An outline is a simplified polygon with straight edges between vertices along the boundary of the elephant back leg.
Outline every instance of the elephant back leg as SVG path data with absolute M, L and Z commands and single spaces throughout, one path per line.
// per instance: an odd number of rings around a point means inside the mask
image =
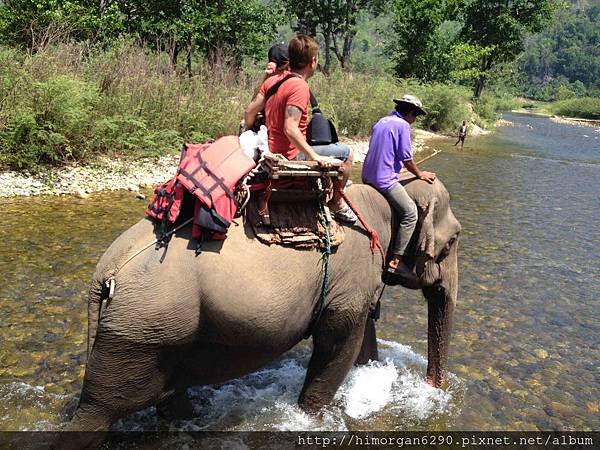
M 112 337 L 106 333 L 99 332 L 87 364 L 81 396 L 78 407 L 71 421 L 64 428 L 71 431 L 105 431 L 117 420 L 139 410 L 155 404 L 167 395 L 164 391 L 169 372 L 162 367 L 160 348 L 128 342 Z
M 351 308 L 337 309 L 330 307 L 325 310 L 313 333 L 313 352 L 309 364 L 305 380 L 299 399 L 300 407 L 308 411 L 315 411 L 330 403 L 356 360 L 361 348 L 368 310 L 368 301 L 359 305 L 360 310 L 352 310 Z

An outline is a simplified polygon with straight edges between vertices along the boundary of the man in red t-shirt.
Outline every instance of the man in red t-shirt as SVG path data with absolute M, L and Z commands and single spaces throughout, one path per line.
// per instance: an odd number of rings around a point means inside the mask
M 331 205 L 336 219 L 353 224 L 357 219 L 353 212 L 343 200 L 340 193 L 349 178 L 353 159 L 349 146 L 337 144 L 310 147 L 306 138 L 308 119 L 308 108 L 310 100 L 310 91 L 307 81 L 315 72 L 318 64 L 319 44 L 312 38 L 305 35 L 298 35 L 290 40 L 288 47 L 290 70 L 269 78 L 263 82 L 258 94 L 245 111 L 245 123 L 247 128 L 251 127 L 258 112 L 264 107 L 269 138 L 269 148 L 272 153 L 280 153 L 289 159 L 313 160 L 326 167 L 330 165 L 331 157 L 344 161 L 341 167 L 344 176 L 342 180 L 334 180 L 335 187 Z M 265 104 L 265 96 L 271 88 L 285 77 L 289 77 L 279 87 L 276 93 L 271 96 Z

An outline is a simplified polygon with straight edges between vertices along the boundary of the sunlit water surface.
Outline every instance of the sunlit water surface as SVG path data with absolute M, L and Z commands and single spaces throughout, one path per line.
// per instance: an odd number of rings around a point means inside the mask
M 398 288 L 385 289 L 382 317 L 378 324 L 382 360 L 351 371 L 331 406 L 318 416 L 306 415 L 295 405 L 311 350 L 306 342 L 260 371 L 224 385 L 190 389 L 197 418 L 171 424 L 171 429 L 188 430 L 546 430 L 600 429 L 600 323 L 598 314 L 600 243 L 600 133 L 592 128 L 556 124 L 544 118 L 506 115 L 515 125 L 502 128 L 493 137 L 468 138 L 463 152 L 454 149 L 450 140 L 437 141 L 434 146 L 444 151 L 422 165 L 438 173 L 451 193 L 453 209 L 463 226 L 460 248 L 460 290 L 451 350 L 448 388 L 437 391 L 424 383 L 426 347 L 426 309 L 421 294 Z M 81 387 L 86 339 L 86 290 L 96 262 L 110 242 L 144 213 L 145 201 L 136 200 L 130 192 L 95 195 L 88 199 L 65 198 L 19 199 L 5 201 L 0 230 L 0 269 L 4 279 L 0 287 L 0 430 L 53 430 L 64 418 L 64 409 L 75 401 Z M 121 420 L 114 427 L 119 430 L 155 429 L 159 424 L 153 407 Z

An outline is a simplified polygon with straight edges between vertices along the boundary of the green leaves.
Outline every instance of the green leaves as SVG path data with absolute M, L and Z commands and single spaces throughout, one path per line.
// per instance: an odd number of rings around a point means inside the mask
M 357 32 L 357 22 L 360 14 L 368 9 L 374 10 L 381 7 L 381 1 L 377 0 L 310 0 L 306 1 L 284 0 L 287 11 L 296 17 L 297 21 L 294 27 L 295 31 L 316 37 L 318 35 L 322 36 L 324 44 L 322 48 L 324 55 L 323 69 L 327 74 L 330 70 L 332 52 L 338 60 L 342 69 L 348 70 L 350 66 L 350 58 L 353 41 Z
M 201 49 L 204 54 L 215 59 L 215 55 L 227 54 L 233 57 L 235 63 L 239 63 L 244 56 L 255 55 L 263 50 L 275 35 L 277 26 L 284 21 L 282 10 L 276 3 L 259 0 L 247 0 L 243 2 L 236 0 L 159 0 L 151 2 L 136 0 L 95 1 L 91 0 L 7 0 L 0 3 L 0 40 L 10 45 L 18 44 L 34 52 L 44 48 L 48 45 L 72 39 L 105 45 L 125 35 L 137 38 L 148 45 L 154 46 L 160 51 L 169 52 L 175 66 L 178 54 L 182 49 L 191 54 L 193 47 Z

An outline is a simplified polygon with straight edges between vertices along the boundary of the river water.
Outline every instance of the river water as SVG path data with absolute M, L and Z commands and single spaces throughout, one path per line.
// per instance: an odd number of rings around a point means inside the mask
M 500 128 L 492 137 L 467 138 L 463 152 L 456 149 L 448 139 L 433 144 L 443 152 L 422 165 L 438 173 L 452 195 L 452 208 L 464 227 L 460 245 L 460 290 L 449 364 L 450 378 L 446 390 L 436 390 L 423 383 L 426 360 L 426 306 L 420 293 L 398 288 L 386 288 L 378 329 L 382 361 L 352 370 L 331 406 L 316 417 L 303 414 L 296 405 L 310 351 L 306 342 L 256 373 L 224 385 L 190 389 L 197 418 L 170 425 L 175 430 L 600 430 L 600 278 L 600 133 L 592 128 L 553 123 L 548 119 L 528 116 L 504 115 L 513 125 Z M 96 262 L 111 241 L 144 213 L 145 201 L 133 199 L 131 193 L 97 194 L 86 200 L 71 198 L 41 198 L 5 200 L 0 229 L 0 269 L 4 279 L 0 286 L 0 430 L 53 430 L 64 418 L 64 410 L 75 401 L 81 387 L 86 337 L 86 290 Z M 154 407 L 120 420 L 114 427 L 119 430 L 155 429 L 158 425 Z

